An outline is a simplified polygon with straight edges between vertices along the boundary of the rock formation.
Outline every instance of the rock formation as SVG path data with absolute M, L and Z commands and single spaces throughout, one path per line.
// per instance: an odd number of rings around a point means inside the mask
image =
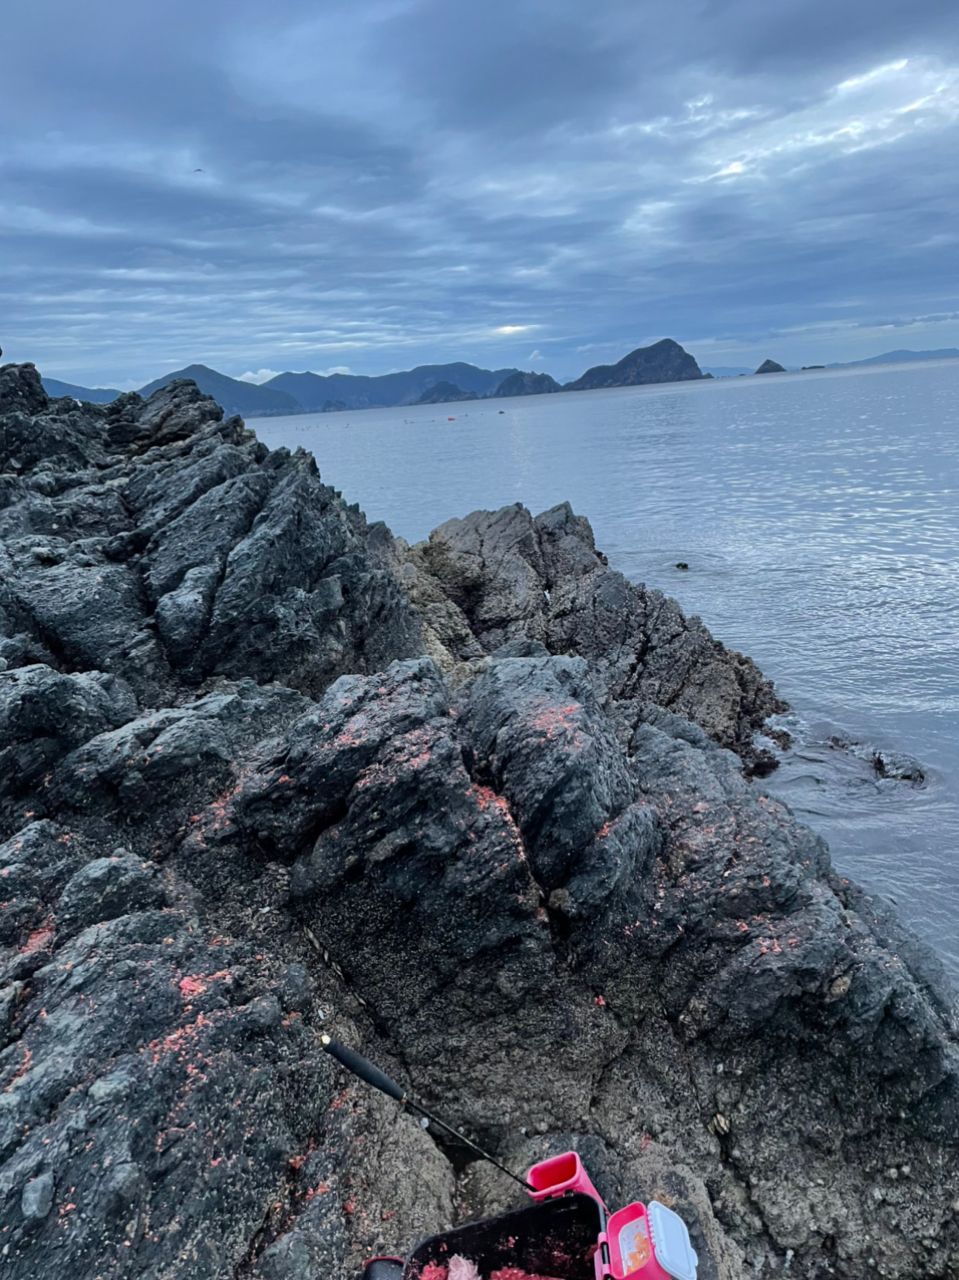
M 546 373 L 525 372 L 517 371 L 505 379 L 492 394 L 496 397 L 509 397 L 531 395 L 548 394 L 558 392 L 563 389 L 557 381 Z
M 511 1185 L 339 1072 L 317 1049 L 322 1028 L 356 1044 L 516 1166 L 574 1143 L 610 1200 L 660 1195 L 688 1217 L 704 1280 L 786 1272 L 803 1280 L 955 1277 L 959 1263 L 959 1069 L 955 1004 L 933 961 L 896 922 L 832 869 L 825 846 L 743 773 L 763 764 L 751 735 L 779 702 L 759 672 L 658 593 L 630 584 L 603 561 L 586 522 L 563 505 L 534 518 L 520 506 L 452 521 L 410 549 L 323 483 L 309 454 L 269 450 L 189 383 L 100 407 L 48 399 L 32 366 L 3 366 L 0 381 L 0 1273 L 13 1280 L 62 1277 L 288 1280 L 349 1277 L 363 1255 L 404 1250 L 415 1236 L 512 1201 Z
M 780 373 L 786 372 L 786 370 L 782 365 L 771 359 L 767 359 L 754 371 L 757 375 L 761 374 Z
M 590 368 L 578 379 L 565 385 L 564 390 L 571 391 L 702 379 L 704 375 L 693 357 L 673 339 L 664 339 L 648 347 L 635 349 L 614 365 L 601 365 Z

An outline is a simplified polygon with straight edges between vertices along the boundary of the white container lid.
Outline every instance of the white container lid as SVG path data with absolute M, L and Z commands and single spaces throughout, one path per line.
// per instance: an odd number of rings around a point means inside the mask
M 680 1216 L 660 1202 L 653 1200 L 646 1206 L 656 1261 L 675 1280 L 697 1280 L 697 1270 L 698 1258 L 691 1246 L 689 1235 L 686 1225 Z

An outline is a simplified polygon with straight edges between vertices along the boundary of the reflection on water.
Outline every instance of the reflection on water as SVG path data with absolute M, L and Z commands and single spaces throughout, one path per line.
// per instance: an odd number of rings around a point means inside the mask
M 798 746 L 769 784 L 830 842 L 837 866 L 890 898 L 959 976 L 959 651 L 956 640 L 959 617 L 959 362 L 934 366 L 816 373 L 439 406 L 259 420 L 255 429 L 268 444 L 310 448 L 328 481 L 411 541 L 451 516 L 520 500 L 536 512 L 566 498 L 591 519 L 600 545 L 625 574 L 666 589 L 728 644 L 752 655 L 794 706 Z M 836 733 L 916 756 L 928 771 L 925 787 L 878 779 L 863 762 L 828 745 Z

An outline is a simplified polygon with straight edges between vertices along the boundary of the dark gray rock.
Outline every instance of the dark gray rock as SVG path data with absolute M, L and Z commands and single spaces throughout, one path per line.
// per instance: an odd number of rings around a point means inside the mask
M 771 359 L 767 358 L 755 371 L 756 374 L 782 373 L 786 371 L 785 367 Z
M 429 628 L 430 653 L 446 669 L 519 639 L 542 643 L 552 653 L 585 656 L 614 700 L 624 723 L 637 723 L 648 704 L 667 708 L 701 725 L 717 742 L 738 752 L 752 771 L 763 772 L 774 766 L 774 758 L 753 740 L 768 716 L 787 707 L 749 659 L 717 643 L 698 619 L 685 617 L 676 602 L 611 570 L 595 545 L 589 523 L 564 503 L 533 519 L 521 504 L 448 522 L 408 553 L 404 579 Z
M 39 1222 L 47 1217 L 53 1204 L 54 1192 L 54 1180 L 51 1173 L 45 1172 L 29 1180 L 24 1187 L 21 1199 L 21 1212 L 25 1223 Z
M 30 415 L 40 415 L 50 404 L 38 372 L 33 364 L 7 364 L 0 367 L 0 401 L 5 415 L 16 415 L 22 413 Z
M 98 734 L 123 724 L 136 713 L 136 701 L 127 684 L 113 676 L 97 671 L 63 675 L 40 663 L 0 670 L 0 806 L 44 784 L 44 778 L 65 755 Z
M 66 884 L 61 894 L 57 934 L 66 937 L 90 925 L 113 919 L 130 913 L 168 905 L 167 898 L 157 867 L 153 863 L 143 862 L 130 854 L 121 851 L 109 857 L 96 859 L 80 868 Z

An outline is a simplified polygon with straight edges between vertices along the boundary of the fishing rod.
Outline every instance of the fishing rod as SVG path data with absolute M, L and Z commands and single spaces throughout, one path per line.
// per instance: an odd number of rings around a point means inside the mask
M 321 1034 L 320 1041 L 323 1049 L 343 1067 L 372 1087 L 392 1098 L 404 1107 L 417 1111 L 430 1123 L 444 1130 L 455 1139 L 469 1148 L 481 1158 L 490 1163 L 529 1192 L 536 1192 L 535 1187 L 506 1167 L 472 1140 L 432 1113 L 373 1063 L 345 1045 L 326 1034 Z

